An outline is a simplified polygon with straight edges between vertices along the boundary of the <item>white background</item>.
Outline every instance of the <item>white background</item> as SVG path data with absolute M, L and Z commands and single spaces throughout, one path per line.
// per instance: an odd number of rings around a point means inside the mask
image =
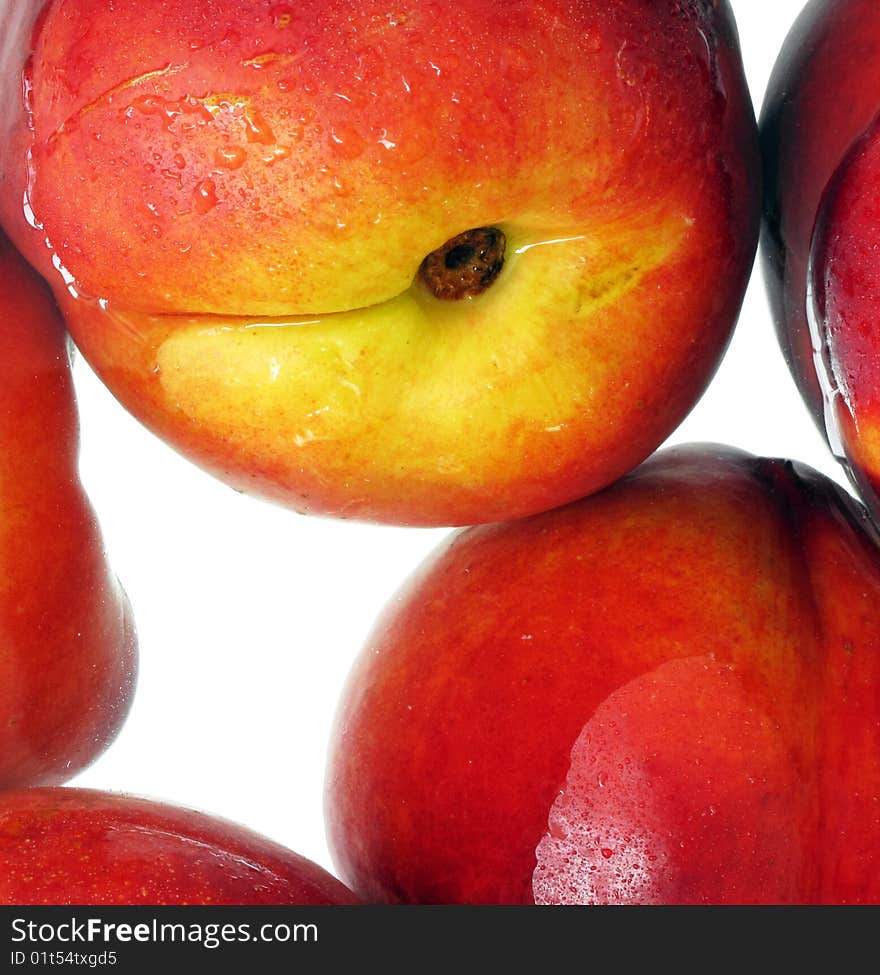
M 382 605 L 447 530 L 396 529 L 304 517 L 239 495 L 186 462 L 128 416 L 77 357 L 75 375 L 82 419 L 82 476 L 100 518 L 112 563 L 133 603 L 140 639 L 140 679 L 131 716 L 111 750 L 71 784 L 140 794 L 194 807 L 241 822 L 332 869 L 324 837 L 322 798 L 326 744 L 338 694 L 350 666 Z M 755 453 L 803 460 L 840 482 L 845 482 L 794 388 L 777 346 L 758 264 L 732 344 L 711 388 L 669 442 L 722 441 Z M 758 112 L 777 51 L 802 5 L 801 0 L 733 0 L 753 100 Z

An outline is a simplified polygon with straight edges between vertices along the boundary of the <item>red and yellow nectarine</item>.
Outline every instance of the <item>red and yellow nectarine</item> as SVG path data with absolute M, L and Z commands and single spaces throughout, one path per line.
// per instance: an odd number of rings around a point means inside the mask
M 876 518 L 880 519 L 880 215 L 875 190 L 880 173 L 877 85 L 880 81 L 880 7 L 872 0 L 811 0 L 786 39 L 769 86 L 761 120 L 768 177 L 763 254 L 778 332 L 789 364 L 806 402 Z
M 343 880 L 365 899 L 401 902 L 564 903 L 877 903 L 880 895 L 880 550 L 864 510 L 836 485 L 807 468 L 719 447 L 664 451 L 608 490 L 576 504 L 518 522 L 473 528 L 452 536 L 388 606 L 355 666 L 337 715 L 328 771 L 326 810 L 331 849 Z
M 232 485 L 305 511 L 412 524 L 465 524 L 524 515 L 572 500 L 613 481 L 648 455 L 689 412 L 719 361 L 740 306 L 756 245 L 759 187 L 756 131 L 729 3 L 698 0 L 504 0 L 408 0 L 391 8 L 374 0 L 235 0 L 114 0 L 12 0 L 6 5 L 0 83 L 0 218 L 31 261 L 52 282 L 77 345 L 125 406 L 175 447 Z

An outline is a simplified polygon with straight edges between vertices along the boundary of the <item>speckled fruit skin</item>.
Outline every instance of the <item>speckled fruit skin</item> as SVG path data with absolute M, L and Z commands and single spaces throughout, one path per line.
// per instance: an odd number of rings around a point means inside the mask
M 358 903 L 353 894 L 320 866 L 239 825 L 194 811 L 140 798 L 81 789 L 27 789 L 0 794 L 0 902 L 4 904 L 190 904 L 279 904 L 330 905 Z
M 880 897 L 880 616 L 880 553 L 866 513 L 849 495 L 810 468 L 704 444 L 661 452 L 618 484 L 582 502 L 518 522 L 472 528 L 453 535 L 390 602 L 350 675 L 336 718 L 327 775 L 326 814 L 331 851 L 342 879 L 364 898 L 376 901 L 514 903 L 876 903 Z
M 780 340 L 791 370 L 810 409 L 877 520 L 880 516 L 880 215 L 875 190 L 880 174 L 880 146 L 877 117 L 880 106 L 880 6 L 870 0 L 811 0 L 789 33 L 772 75 L 760 120 L 766 161 L 766 200 L 762 249 L 765 273 Z
M 0 787 L 63 783 L 100 755 L 116 735 L 128 711 L 136 674 L 136 640 L 130 606 L 107 562 L 98 524 L 78 476 L 78 422 L 64 326 L 49 290 L 0 232 Z
M 124 405 L 176 448 L 233 486 L 308 512 L 408 524 L 467 524 L 525 515 L 573 500 L 612 482 L 647 456 L 680 422 L 704 389 L 729 339 L 753 260 L 760 212 L 757 133 L 729 3 L 706 0 L 406 0 L 392 8 L 375 0 L 163 0 L 50 0 L 39 18 L 33 0 L 6 0 L 0 80 L 0 217 L 23 251 L 53 284 L 78 347 Z M 498 226 L 507 237 L 506 262 L 487 292 L 459 302 L 438 301 L 417 278 L 422 258 L 465 230 Z

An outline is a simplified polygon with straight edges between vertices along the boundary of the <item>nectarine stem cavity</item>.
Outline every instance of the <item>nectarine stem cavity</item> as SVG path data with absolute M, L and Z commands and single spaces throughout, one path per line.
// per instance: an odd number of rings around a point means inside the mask
M 506 242 L 505 235 L 493 226 L 468 230 L 452 238 L 425 258 L 419 268 L 419 277 L 435 297 L 444 300 L 458 300 L 475 297 L 486 291 L 495 280 L 503 267 Z

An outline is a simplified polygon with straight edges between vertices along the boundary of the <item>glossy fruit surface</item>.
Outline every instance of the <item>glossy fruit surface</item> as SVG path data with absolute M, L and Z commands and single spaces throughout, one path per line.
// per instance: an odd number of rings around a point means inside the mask
M 428 903 L 874 903 L 878 900 L 880 760 L 880 551 L 864 510 L 833 483 L 806 467 L 704 445 L 663 451 L 616 485 L 584 501 L 524 521 L 467 529 L 442 546 L 388 605 L 352 672 L 337 715 L 327 777 L 326 816 L 331 849 L 342 878 L 365 899 Z
M 378 2 L 171 0 L 161 3 L 50 0 L 37 19 L 38 2 L 8 3 L 0 148 L 0 217 L 28 257 L 54 285 L 76 343 L 122 403 L 175 447 L 232 485 L 305 511 L 409 524 L 465 524 L 523 515 L 572 500 L 611 482 L 649 454 L 689 412 L 719 361 L 738 312 L 753 258 L 759 213 L 757 137 L 730 6 L 703 0 L 498 2 L 410 0 L 392 10 Z
M 801 391 L 834 450 L 877 519 L 880 513 L 880 266 L 876 253 L 880 238 L 880 216 L 874 196 L 880 169 L 877 116 L 880 106 L 880 8 L 870 0 L 815 0 L 807 4 L 787 39 L 770 82 L 761 120 L 767 170 L 764 245 L 766 276 L 783 350 Z
M 65 329 L 49 290 L 0 232 L 0 787 L 63 783 L 95 759 L 115 737 L 128 711 L 136 674 L 136 641 L 130 605 L 108 565 L 97 521 L 78 477 L 78 424 Z
M 0 904 L 341 904 L 357 902 L 351 893 L 325 870 L 310 861 L 238 825 L 197 812 L 143 799 L 88 790 L 66 788 L 20 790 L 0 794 Z

